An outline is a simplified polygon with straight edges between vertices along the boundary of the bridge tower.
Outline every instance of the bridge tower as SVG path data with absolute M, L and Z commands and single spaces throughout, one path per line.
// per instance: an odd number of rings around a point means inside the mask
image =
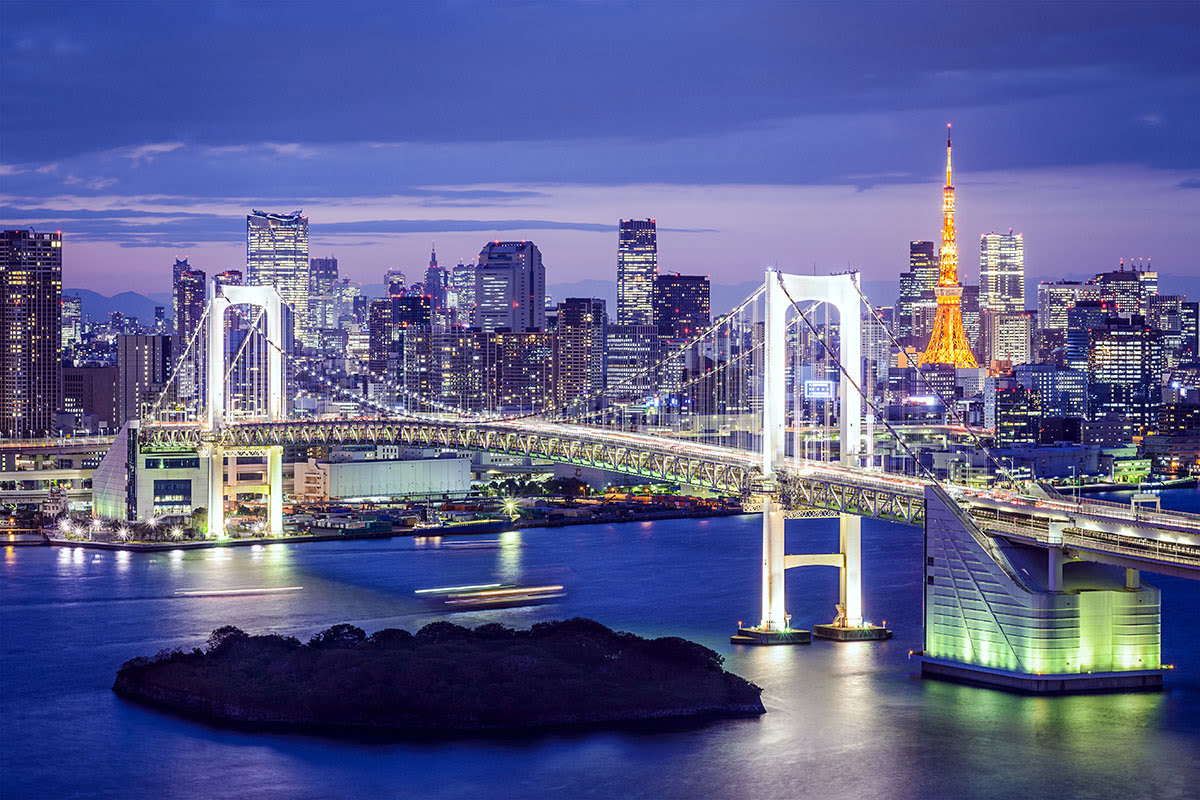
M 206 370 L 207 384 L 204 426 L 207 430 L 208 443 L 201 453 L 201 458 L 207 465 L 209 531 L 218 536 L 224 530 L 224 461 L 226 456 L 237 457 L 243 450 L 228 451 L 220 444 L 220 433 L 225 423 L 225 385 L 226 381 L 225 322 L 226 314 L 232 305 L 252 305 L 263 309 L 267 342 L 267 377 L 266 418 L 270 421 L 285 419 L 286 413 L 283 386 L 282 299 L 274 286 L 247 286 L 218 284 L 214 278 L 207 286 L 207 299 L 210 309 Z M 282 446 L 255 448 L 256 453 L 265 451 L 267 459 L 266 477 L 268 489 L 268 531 L 278 534 L 283 531 L 282 497 Z
M 853 274 L 822 276 L 791 275 L 768 267 L 765 279 L 766 292 L 762 461 L 764 479 L 763 510 L 762 610 L 758 627 L 740 629 L 733 642 L 755 644 L 791 643 L 809 641 L 809 631 L 791 631 L 785 601 L 784 575 L 787 568 L 820 564 L 839 567 L 839 616 L 833 625 L 816 626 L 818 635 L 839 639 L 878 639 L 890 634 L 883 629 L 864 625 L 861 585 L 861 517 L 840 513 L 840 553 L 828 555 L 785 555 L 784 510 L 779 497 L 779 473 L 786 463 L 787 369 L 787 314 L 794 301 L 813 300 L 830 304 L 838 311 L 840 328 L 838 360 L 855 376 L 861 363 L 862 324 L 860 310 L 861 297 Z M 862 452 L 862 399 L 857 388 L 843 377 L 840 386 L 839 448 L 841 464 L 857 468 Z

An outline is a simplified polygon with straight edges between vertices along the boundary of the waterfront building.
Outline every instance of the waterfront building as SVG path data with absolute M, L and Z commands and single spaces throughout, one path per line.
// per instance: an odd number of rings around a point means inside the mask
M 1135 434 L 1143 434 L 1154 425 L 1161 402 L 1164 365 L 1161 332 L 1150 327 L 1139 314 L 1127 319 L 1109 318 L 1100 326 L 1092 329 L 1089 335 L 1088 368 L 1089 391 L 1088 406 L 1089 418 L 1096 419 L 1110 414 L 1123 416 L 1129 420 Z
M 537 331 L 545 329 L 545 272 L 540 251 L 531 240 L 504 242 L 490 242 L 481 250 L 476 271 L 476 326 L 486 333 L 506 330 L 517 332 Z
M 1082 283 L 1072 281 L 1049 282 L 1044 281 L 1038 284 L 1037 294 L 1038 328 L 1042 330 L 1065 330 L 1068 325 L 1068 312 L 1075 306 Z
M 117 407 L 118 425 L 133 419 L 141 419 L 151 411 L 163 391 L 168 385 L 172 364 L 172 337 L 163 335 L 122 334 L 117 339 Z M 173 398 L 167 397 L 160 408 L 167 408 Z
M 0 231 L 0 394 L 0 434 L 11 437 L 42 436 L 53 430 L 55 413 L 62 408 L 62 233 L 40 233 L 30 229 Z
M 309 277 L 310 270 L 308 218 L 298 211 L 288 214 L 278 214 L 255 210 L 247 217 L 247 284 L 252 285 L 268 285 L 275 286 L 284 302 L 291 306 L 294 313 L 294 337 L 307 346 L 316 346 L 316 341 L 310 330 L 309 298 L 310 294 Z
M 920 364 L 938 364 L 956 367 L 977 367 L 977 361 L 972 353 L 964 331 L 961 307 L 962 288 L 958 278 L 958 261 L 955 225 L 955 192 L 952 182 L 951 159 L 951 141 L 948 134 L 947 142 L 946 181 L 943 191 L 943 222 L 941 247 L 939 253 L 939 279 L 935 288 L 937 309 L 934 326 L 928 347 L 920 357 Z
M 619 223 L 617 262 L 617 325 L 651 325 L 655 323 L 653 302 L 654 280 L 658 273 L 656 220 L 621 219 Z
M 605 300 L 596 298 L 568 298 L 557 305 L 557 323 L 554 330 L 553 365 L 554 402 L 556 408 L 563 408 L 571 401 L 582 396 L 592 396 L 601 393 L 605 387 L 607 313 Z M 587 411 L 587 403 L 571 411 Z
M 983 311 L 1001 313 L 1020 313 L 1025 311 L 1025 291 L 1023 234 L 1014 234 L 1011 228 L 1008 235 L 994 232 L 981 235 L 980 248 L 980 304 Z
M 654 280 L 654 322 L 658 327 L 660 337 L 666 340 L 690 340 L 709 328 L 711 323 L 710 306 L 710 284 L 708 276 L 684 275 L 677 273 L 658 274 Z

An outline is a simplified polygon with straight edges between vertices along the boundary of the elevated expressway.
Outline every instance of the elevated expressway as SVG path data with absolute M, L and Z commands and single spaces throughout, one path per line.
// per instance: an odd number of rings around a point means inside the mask
M 531 419 L 508 421 L 482 421 L 432 415 L 418 419 L 297 420 L 231 423 L 214 432 L 195 424 L 145 426 L 139 431 L 139 446 L 146 451 L 193 450 L 215 446 L 230 450 L 288 445 L 386 444 L 453 449 L 546 460 L 691 486 L 752 501 L 753 496 L 772 493 L 787 510 L 817 509 L 919 526 L 924 524 L 927 480 L 812 461 L 791 461 L 777 472 L 778 485 L 768 485 L 763 479 L 762 456 L 756 452 L 692 442 L 661 435 L 612 430 Z M 1119 504 L 1071 501 L 993 490 L 983 491 L 949 487 L 951 497 L 989 535 L 1042 546 L 1066 548 L 1079 557 L 1192 577 L 1200 577 L 1200 516 L 1167 512 L 1138 511 Z

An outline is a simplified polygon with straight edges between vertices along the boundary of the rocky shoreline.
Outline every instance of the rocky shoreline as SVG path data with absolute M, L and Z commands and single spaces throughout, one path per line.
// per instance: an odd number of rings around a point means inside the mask
M 757 716 L 765 712 L 758 687 L 722 669 L 720 655 L 691 642 L 671 637 L 652 640 L 613 631 L 593 621 L 578 619 L 515 630 L 492 624 L 473 630 L 443 622 L 433 623 L 414 634 L 388 629 L 369 636 L 353 626 L 336 626 L 315 636 L 306 644 L 280 636 L 249 636 L 233 627 L 215 631 L 206 648 L 134 659 L 122 666 L 111 689 L 120 697 L 197 719 L 247 728 L 337 733 L 440 734 L 481 734 L 608 725 L 648 725 Z

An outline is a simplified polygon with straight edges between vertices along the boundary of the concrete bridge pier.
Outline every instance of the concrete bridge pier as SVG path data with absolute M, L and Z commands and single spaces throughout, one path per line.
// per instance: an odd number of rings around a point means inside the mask
M 225 523 L 224 508 L 224 476 L 225 472 L 224 461 L 224 448 L 217 444 L 211 444 L 201 454 L 202 463 L 207 466 L 208 480 L 207 506 L 208 514 L 208 537 L 219 538 L 224 534 Z
M 1059 543 L 1062 531 L 1051 529 L 1049 548 L 1003 540 L 984 533 L 941 487 L 931 486 L 926 489 L 924 647 L 921 657 L 921 675 L 1033 693 L 1159 689 L 1162 685 L 1163 670 L 1160 661 L 1160 607 L 1158 590 L 1141 582 L 1139 571 L 1070 558 Z
M 282 466 L 283 446 L 273 446 L 268 448 L 266 476 L 268 483 L 268 531 L 274 535 L 281 535 L 284 531 L 283 521 Z

